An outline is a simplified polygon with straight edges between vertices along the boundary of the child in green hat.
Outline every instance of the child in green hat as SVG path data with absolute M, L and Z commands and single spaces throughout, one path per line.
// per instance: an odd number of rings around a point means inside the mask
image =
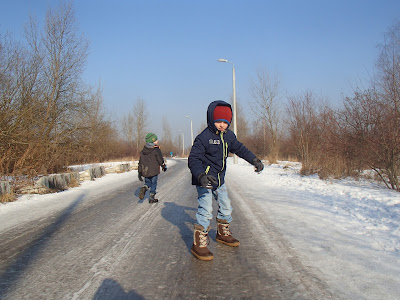
M 149 203 L 155 203 L 159 200 L 155 198 L 156 190 L 157 186 L 158 174 L 160 174 L 160 165 L 164 173 L 167 169 L 165 162 L 160 149 L 158 145 L 158 140 L 157 136 L 153 133 L 148 133 L 145 138 L 146 144 L 140 154 L 138 169 L 138 176 L 140 181 L 143 181 L 143 176 L 145 179 L 145 185 L 140 189 L 139 196 L 140 199 L 143 200 L 147 190 L 150 189 L 150 194 Z

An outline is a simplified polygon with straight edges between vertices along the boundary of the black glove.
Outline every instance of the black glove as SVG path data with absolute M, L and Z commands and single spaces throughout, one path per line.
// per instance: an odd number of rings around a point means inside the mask
M 205 188 L 212 189 L 214 184 L 216 186 L 218 185 L 218 181 L 217 180 L 214 176 L 205 174 L 206 173 L 199 174 L 198 181 L 203 188 Z
M 144 181 L 143 180 L 142 176 L 140 172 L 138 172 L 138 178 L 140 181 Z
M 264 169 L 264 165 L 263 164 L 258 158 L 254 158 L 252 162 L 255 168 L 255 172 L 259 173 Z
M 161 167 L 162 167 L 163 172 L 167 171 L 167 167 L 164 163 Z

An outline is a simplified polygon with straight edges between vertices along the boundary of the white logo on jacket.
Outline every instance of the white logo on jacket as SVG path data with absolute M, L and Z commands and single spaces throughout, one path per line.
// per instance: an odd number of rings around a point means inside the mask
M 210 139 L 209 142 L 209 144 L 214 144 L 219 145 L 220 144 L 220 140 L 216 140 Z

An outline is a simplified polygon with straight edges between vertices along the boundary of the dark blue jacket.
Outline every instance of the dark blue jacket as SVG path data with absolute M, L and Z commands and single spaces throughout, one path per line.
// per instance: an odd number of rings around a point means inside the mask
M 206 173 L 215 177 L 219 183 L 218 187 L 224 183 L 224 178 L 226 170 L 226 159 L 228 156 L 229 152 L 233 153 L 244 159 L 251 164 L 253 160 L 256 156 L 241 143 L 237 139 L 234 133 L 228 129 L 224 132 L 218 131 L 214 124 L 213 113 L 216 106 L 228 106 L 231 110 L 231 105 L 218 99 L 210 104 L 207 111 L 207 121 L 208 127 L 201 132 L 196 138 L 193 144 L 188 160 L 188 166 L 192 174 L 192 185 L 199 185 L 198 178 L 201 173 Z

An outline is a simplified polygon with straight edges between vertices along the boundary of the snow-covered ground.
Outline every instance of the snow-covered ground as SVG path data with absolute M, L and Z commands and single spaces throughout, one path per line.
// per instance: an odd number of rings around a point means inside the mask
M 239 159 L 239 165 L 229 165 L 227 175 L 235 178 L 248 191 L 246 195 L 249 199 L 254 200 L 258 207 L 264 210 L 265 214 L 290 242 L 302 258 L 303 263 L 320 270 L 329 285 L 346 294 L 352 299 L 400 299 L 400 193 L 388 189 L 383 185 L 372 181 L 348 179 L 338 180 L 320 180 L 317 175 L 311 176 L 301 176 L 299 172 L 301 165 L 297 163 L 284 162 L 266 167 L 260 175 L 254 175 L 254 171 L 247 162 Z
M 241 166 L 248 166 L 247 162 L 239 159 L 239 166 L 229 165 L 228 172 L 243 175 L 244 185 L 251 186 L 255 194 L 255 199 L 261 204 L 269 203 L 268 208 L 287 209 L 293 211 L 292 216 L 301 219 L 305 222 L 314 216 L 324 219 L 331 219 L 337 227 L 348 231 L 352 234 L 363 235 L 371 238 L 370 247 L 376 250 L 391 253 L 399 253 L 400 247 L 400 193 L 386 188 L 384 184 L 380 184 L 371 180 L 362 179 L 320 180 L 318 175 L 302 176 L 298 173 L 301 167 L 301 163 L 285 162 L 267 166 L 261 174 L 261 178 L 255 182 L 251 176 L 245 176 L 251 174 L 253 170 Z M 269 195 L 271 191 L 291 195 L 289 203 L 281 203 L 279 199 L 271 202 Z M 315 226 L 322 226 L 311 222 L 307 222 Z
M 366 180 L 355 180 L 351 179 L 322 181 L 316 176 L 299 176 L 300 164 L 288 162 L 267 166 L 261 174 L 255 174 L 253 168 L 246 162 L 239 159 L 239 164 L 234 165 L 229 158 L 227 175 L 240 182 L 248 198 L 256 203 L 287 239 L 301 257 L 304 263 L 320 271 L 325 280 L 333 287 L 356 299 L 400 299 L 400 193 L 390 190 L 378 183 Z M 34 210 L 40 215 L 46 213 L 47 203 L 55 201 L 66 207 L 79 194 L 92 195 L 103 192 L 110 188 L 117 189 L 119 185 L 123 185 L 133 180 L 139 180 L 131 172 L 119 174 L 109 174 L 94 181 L 83 182 L 80 186 L 61 193 L 44 195 L 28 195 L 20 196 L 18 201 L 0 205 L 0 231 L 26 219 L 27 212 Z M 168 159 L 168 167 L 174 165 L 174 160 Z

